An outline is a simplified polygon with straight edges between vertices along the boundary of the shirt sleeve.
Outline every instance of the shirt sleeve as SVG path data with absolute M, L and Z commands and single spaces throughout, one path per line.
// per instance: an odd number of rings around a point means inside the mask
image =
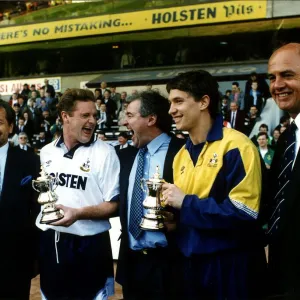
M 196 195 L 186 195 L 184 199 L 180 214 L 181 223 L 200 229 L 212 229 L 233 228 L 245 221 L 253 221 L 257 219 L 259 209 L 261 193 L 261 168 L 259 156 L 257 150 L 253 147 L 249 147 L 244 149 L 234 149 L 226 154 L 224 158 L 223 178 L 226 180 L 219 180 L 216 178 L 210 194 L 207 198 L 201 199 Z
M 104 201 L 113 201 L 118 200 L 119 192 L 119 183 L 120 169 L 120 165 L 119 160 L 116 153 L 114 149 L 113 148 L 108 150 L 108 152 L 105 158 L 105 161 L 103 167 L 99 172 L 99 180 L 101 188 L 103 192 L 103 197 Z

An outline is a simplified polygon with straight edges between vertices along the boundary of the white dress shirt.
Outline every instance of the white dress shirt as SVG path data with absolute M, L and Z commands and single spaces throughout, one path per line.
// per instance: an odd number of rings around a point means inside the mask
M 7 153 L 9 145 L 8 141 L 4 146 L 0 147 L 0 194 L 2 190 L 4 176 L 6 161 L 7 157 Z

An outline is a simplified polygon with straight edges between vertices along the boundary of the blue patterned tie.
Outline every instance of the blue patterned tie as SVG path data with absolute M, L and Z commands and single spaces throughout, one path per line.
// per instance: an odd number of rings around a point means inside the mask
M 136 170 L 135 181 L 133 189 L 131 202 L 130 213 L 129 231 L 135 239 L 137 239 L 142 231 L 139 226 L 143 215 L 143 208 L 142 203 L 144 199 L 143 198 L 143 191 L 141 187 L 141 179 L 143 178 L 144 160 L 145 153 L 147 152 L 147 147 L 144 147 L 139 150 L 138 161 L 137 169 Z
M 295 132 L 297 127 L 294 121 L 293 121 L 290 126 L 287 138 L 286 143 L 285 151 L 281 159 L 280 168 L 280 172 L 278 176 L 278 189 L 274 199 L 275 206 L 269 222 L 269 229 L 268 233 L 271 238 L 275 235 L 280 225 L 280 219 L 284 209 L 285 209 L 285 195 L 288 189 L 288 187 L 291 177 L 293 164 L 295 157 L 295 150 L 296 136 Z

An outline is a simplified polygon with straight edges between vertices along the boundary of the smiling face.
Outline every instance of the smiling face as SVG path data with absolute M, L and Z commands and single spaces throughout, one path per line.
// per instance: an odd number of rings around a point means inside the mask
M 270 81 L 270 91 L 274 100 L 275 100 L 280 109 L 288 112 L 294 119 L 300 111 L 300 55 L 295 48 L 289 47 L 284 48 L 286 49 L 280 49 L 273 54 L 269 61 L 268 68 L 269 77 Z
M 170 90 L 169 99 L 171 104 L 170 108 L 169 113 L 172 117 L 176 125 L 177 130 L 181 130 L 189 131 L 197 125 L 200 119 L 201 105 L 201 101 L 195 101 L 194 97 L 183 91 L 176 89 L 173 90 Z
M 89 142 L 93 134 L 96 125 L 96 121 L 97 113 L 95 106 L 95 102 L 91 101 L 77 101 L 74 109 L 72 113 L 68 113 L 63 110 L 62 115 L 64 136 L 69 140 L 70 147 L 72 147 L 79 143 L 85 143 Z
M 132 141 L 134 145 L 138 148 L 140 148 L 144 146 L 149 143 L 151 139 L 148 134 L 149 126 L 148 128 L 149 122 L 149 117 L 142 117 L 140 111 L 141 105 L 141 101 L 139 100 L 135 100 L 128 104 L 128 106 L 126 112 L 126 119 L 123 126 L 127 126 L 128 130 L 130 130 L 132 134 Z

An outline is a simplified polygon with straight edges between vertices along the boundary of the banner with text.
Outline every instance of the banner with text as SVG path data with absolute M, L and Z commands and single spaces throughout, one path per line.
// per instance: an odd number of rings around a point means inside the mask
M 215 23 L 219 23 L 237 21 L 243 21 L 266 18 L 267 6 L 267 0 L 259 0 L 257 1 L 230 1 L 168 8 L 142 11 L 119 14 L 106 15 L 64 20 L 56 22 L 51 22 L 0 28 L 0 45 L 4 45 L 48 40 L 70 38 L 94 35 L 100 35 L 116 33 L 121 33 L 134 31 L 149 30 L 186 26 L 205 25 Z
M 21 92 L 24 84 L 28 84 L 30 88 L 31 84 L 35 84 L 37 90 L 44 86 L 44 80 L 47 79 L 49 80 L 49 84 L 53 86 L 56 92 L 60 92 L 61 90 L 61 77 L 49 77 L 45 78 L 40 78 L 22 79 L 7 81 L 0 81 L 0 95 L 11 95 L 18 90 Z

